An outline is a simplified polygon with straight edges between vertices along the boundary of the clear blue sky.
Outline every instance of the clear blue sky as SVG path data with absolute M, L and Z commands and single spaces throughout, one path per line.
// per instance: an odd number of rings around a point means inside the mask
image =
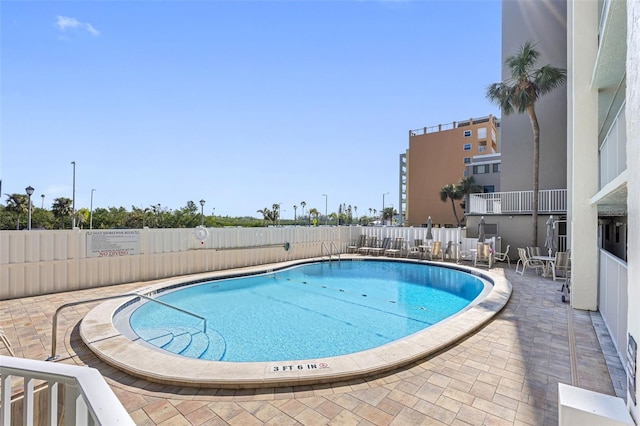
M 282 218 L 294 218 L 293 205 L 304 201 L 324 214 L 326 193 L 329 212 L 336 211 L 341 203 L 358 207 L 358 215 L 368 214 L 369 207 L 381 210 L 384 192 L 386 206 L 399 206 L 399 155 L 408 148 L 408 130 L 499 112 L 484 99 L 485 86 L 500 80 L 500 1 L 486 1 L 154 1 L 2 1 L 0 8 L 0 174 L 3 205 L 8 193 L 23 193 L 28 184 L 35 188 L 33 204 L 49 207 L 56 196 L 72 198 L 73 168 L 71 161 L 76 161 L 76 208 L 89 207 L 93 188 L 95 207 L 146 207 L 159 204 L 173 210 L 205 198 L 205 214 L 258 217 L 257 210 L 282 202 Z

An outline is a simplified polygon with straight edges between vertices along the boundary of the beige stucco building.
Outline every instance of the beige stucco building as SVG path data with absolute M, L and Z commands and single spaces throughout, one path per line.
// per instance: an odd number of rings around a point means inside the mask
M 457 184 L 464 175 L 466 166 L 471 163 L 473 157 L 482 154 L 490 154 L 498 152 L 498 134 L 496 118 L 490 115 L 482 118 L 472 118 L 467 120 L 413 130 L 409 131 L 409 147 L 406 152 L 406 174 L 405 178 L 406 196 L 404 206 L 404 226 L 419 226 L 426 223 L 428 217 L 431 216 L 433 223 L 442 226 L 457 226 L 450 200 L 443 203 L 439 196 L 441 188 L 448 184 Z M 460 205 L 460 201 L 455 201 L 458 217 L 462 219 L 464 212 Z

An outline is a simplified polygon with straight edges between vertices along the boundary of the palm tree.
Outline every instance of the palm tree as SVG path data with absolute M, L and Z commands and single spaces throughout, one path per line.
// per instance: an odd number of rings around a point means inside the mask
M 12 212 L 16 214 L 16 230 L 19 230 L 20 220 L 21 215 L 28 213 L 28 207 L 29 202 L 28 200 L 28 196 L 21 194 L 15 193 L 13 194 L 5 194 L 7 197 L 7 205 L 6 210 Z
M 449 199 L 451 203 L 453 211 L 456 221 L 458 227 L 460 227 L 460 221 L 457 212 L 454 200 L 459 200 L 463 198 L 463 196 L 460 190 L 460 187 L 454 184 L 448 184 L 441 188 L 440 193 L 439 193 L 441 201 L 445 202 Z
M 508 115 L 514 112 L 521 114 L 527 112 L 531 123 L 533 132 L 533 155 L 534 159 L 533 176 L 532 239 L 533 246 L 537 246 L 537 229 L 539 178 L 539 143 L 540 130 L 535 108 L 535 102 L 543 95 L 550 92 L 564 84 L 567 70 L 546 65 L 539 68 L 534 68 L 539 53 L 531 42 L 527 41 L 516 54 L 510 56 L 504 61 L 511 75 L 510 78 L 502 82 L 492 84 L 488 86 L 486 95 L 487 99 L 500 107 L 503 114 Z
M 64 197 L 59 197 L 54 200 L 52 207 L 52 211 L 55 217 L 61 219 L 61 228 L 64 229 L 64 218 L 71 215 L 72 211 L 71 204 L 72 204 L 72 200 L 68 198 Z
M 297 220 L 297 208 L 298 206 L 294 204 L 293 206 L 294 212 L 294 225 L 296 224 Z
M 315 208 L 310 208 L 308 212 L 309 212 L 309 216 L 315 216 L 315 225 L 317 225 L 318 220 L 320 212 Z
M 470 194 L 483 192 L 483 187 L 475 183 L 473 176 L 469 176 L 467 177 L 462 177 L 459 182 L 458 187 L 464 201 L 460 204 L 464 212 L 466 209 L 467 196 Z
M 300 202 L 300 205 L 302 209 L 302 213 L 301 217 L 304 218 L 304 210 L 306 206 L 306 202 L 305 201 L 301 201 L 303 202 Z

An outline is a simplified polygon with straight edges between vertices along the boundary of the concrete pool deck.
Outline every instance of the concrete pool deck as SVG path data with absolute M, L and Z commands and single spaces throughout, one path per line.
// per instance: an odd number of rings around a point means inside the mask
M 387 371 L 429 356 L 449 346 L 473 332 L 483 325 L 505 306 L 511 294 L 511 284 L 502 276 L 488 272 L 481 273 L 494 284 L 471 305 L 457 314 L 426 329 L 390 343 L 369 350 L 340 356 L 292 361 L 248 362 L 226 362 L 199 360 L 178 356 L 142 345 L 122 335 L 113 324 L 114 315 L 128 300 L 118 299 L 104 302 L 87 314 L 80 327 L 80 334 L 83 340 L 101 360 L 139 378 L 170 385 L 215 388 L 240 388 L 298 386 L 349 380 Z M 229 271 L 219 271 L 212 273 L 194 275 L 186 279 L 184 277 L 136 289 L 135 293 L 147 295 L 155 294 L 165 288 L 185 283 L 226 277 Z M 233 274 L 261 273 L 298 265 L 309 264 L 309 259 L 266 266 L 236 269 Z M 403 261 L 407 263 L 426 264 L 416 260 L 375 258 L 371 260 Z M 444 265 L 457 270 L 477 273 L 464 266 Z M 438 267 L 438 262 L 425 262 Z M 353 256 L 344 256 L 345 262 Z M 352 257 L 361 261 L 363 257 Z
M 624 370 L 598 313 L 573 310 L 560 300 L 559 283 L 530 273 L 516 275 L 513 269 L 494 267 L 491 272 L 504 275 L 513 285 L 513 293 L 505 308 L 483 327 L 449 348 L 403 367 L 371 377 L 326 384 L 255 389 L 201 389 L 154 383 L 128 375 L 98 359 L 83 343 L 79 331 L 79 322 L 96 304 L 74 306 L 62 312 L 58 325 L 60 362 L 94 367 L 100 371 L 138 425 L 263 425 L 318 425 L 322 424 L 357 425 L 458 424 L 557 425 L 557 383 L 565 383 L 611 395 L 626 395 Z M 56 308 L 69 302 L 130 292 L 154 282 L 129 284 L 26 298 L 0 301 L 0 323 L 18 356 L 42 360 L 49 356 L 51 348 L 51 321 Z M 7 354 L 0 346 L 0 353 Z

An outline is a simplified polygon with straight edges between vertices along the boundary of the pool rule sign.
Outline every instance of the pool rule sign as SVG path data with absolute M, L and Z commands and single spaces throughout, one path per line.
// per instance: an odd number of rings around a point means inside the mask
M 140 235 L 139 230 L 110 230 L 106 231 L 93 231 L 87 232 L 86 249 L 87 257 L 110 257 L 135 255 L 140 254 Z

